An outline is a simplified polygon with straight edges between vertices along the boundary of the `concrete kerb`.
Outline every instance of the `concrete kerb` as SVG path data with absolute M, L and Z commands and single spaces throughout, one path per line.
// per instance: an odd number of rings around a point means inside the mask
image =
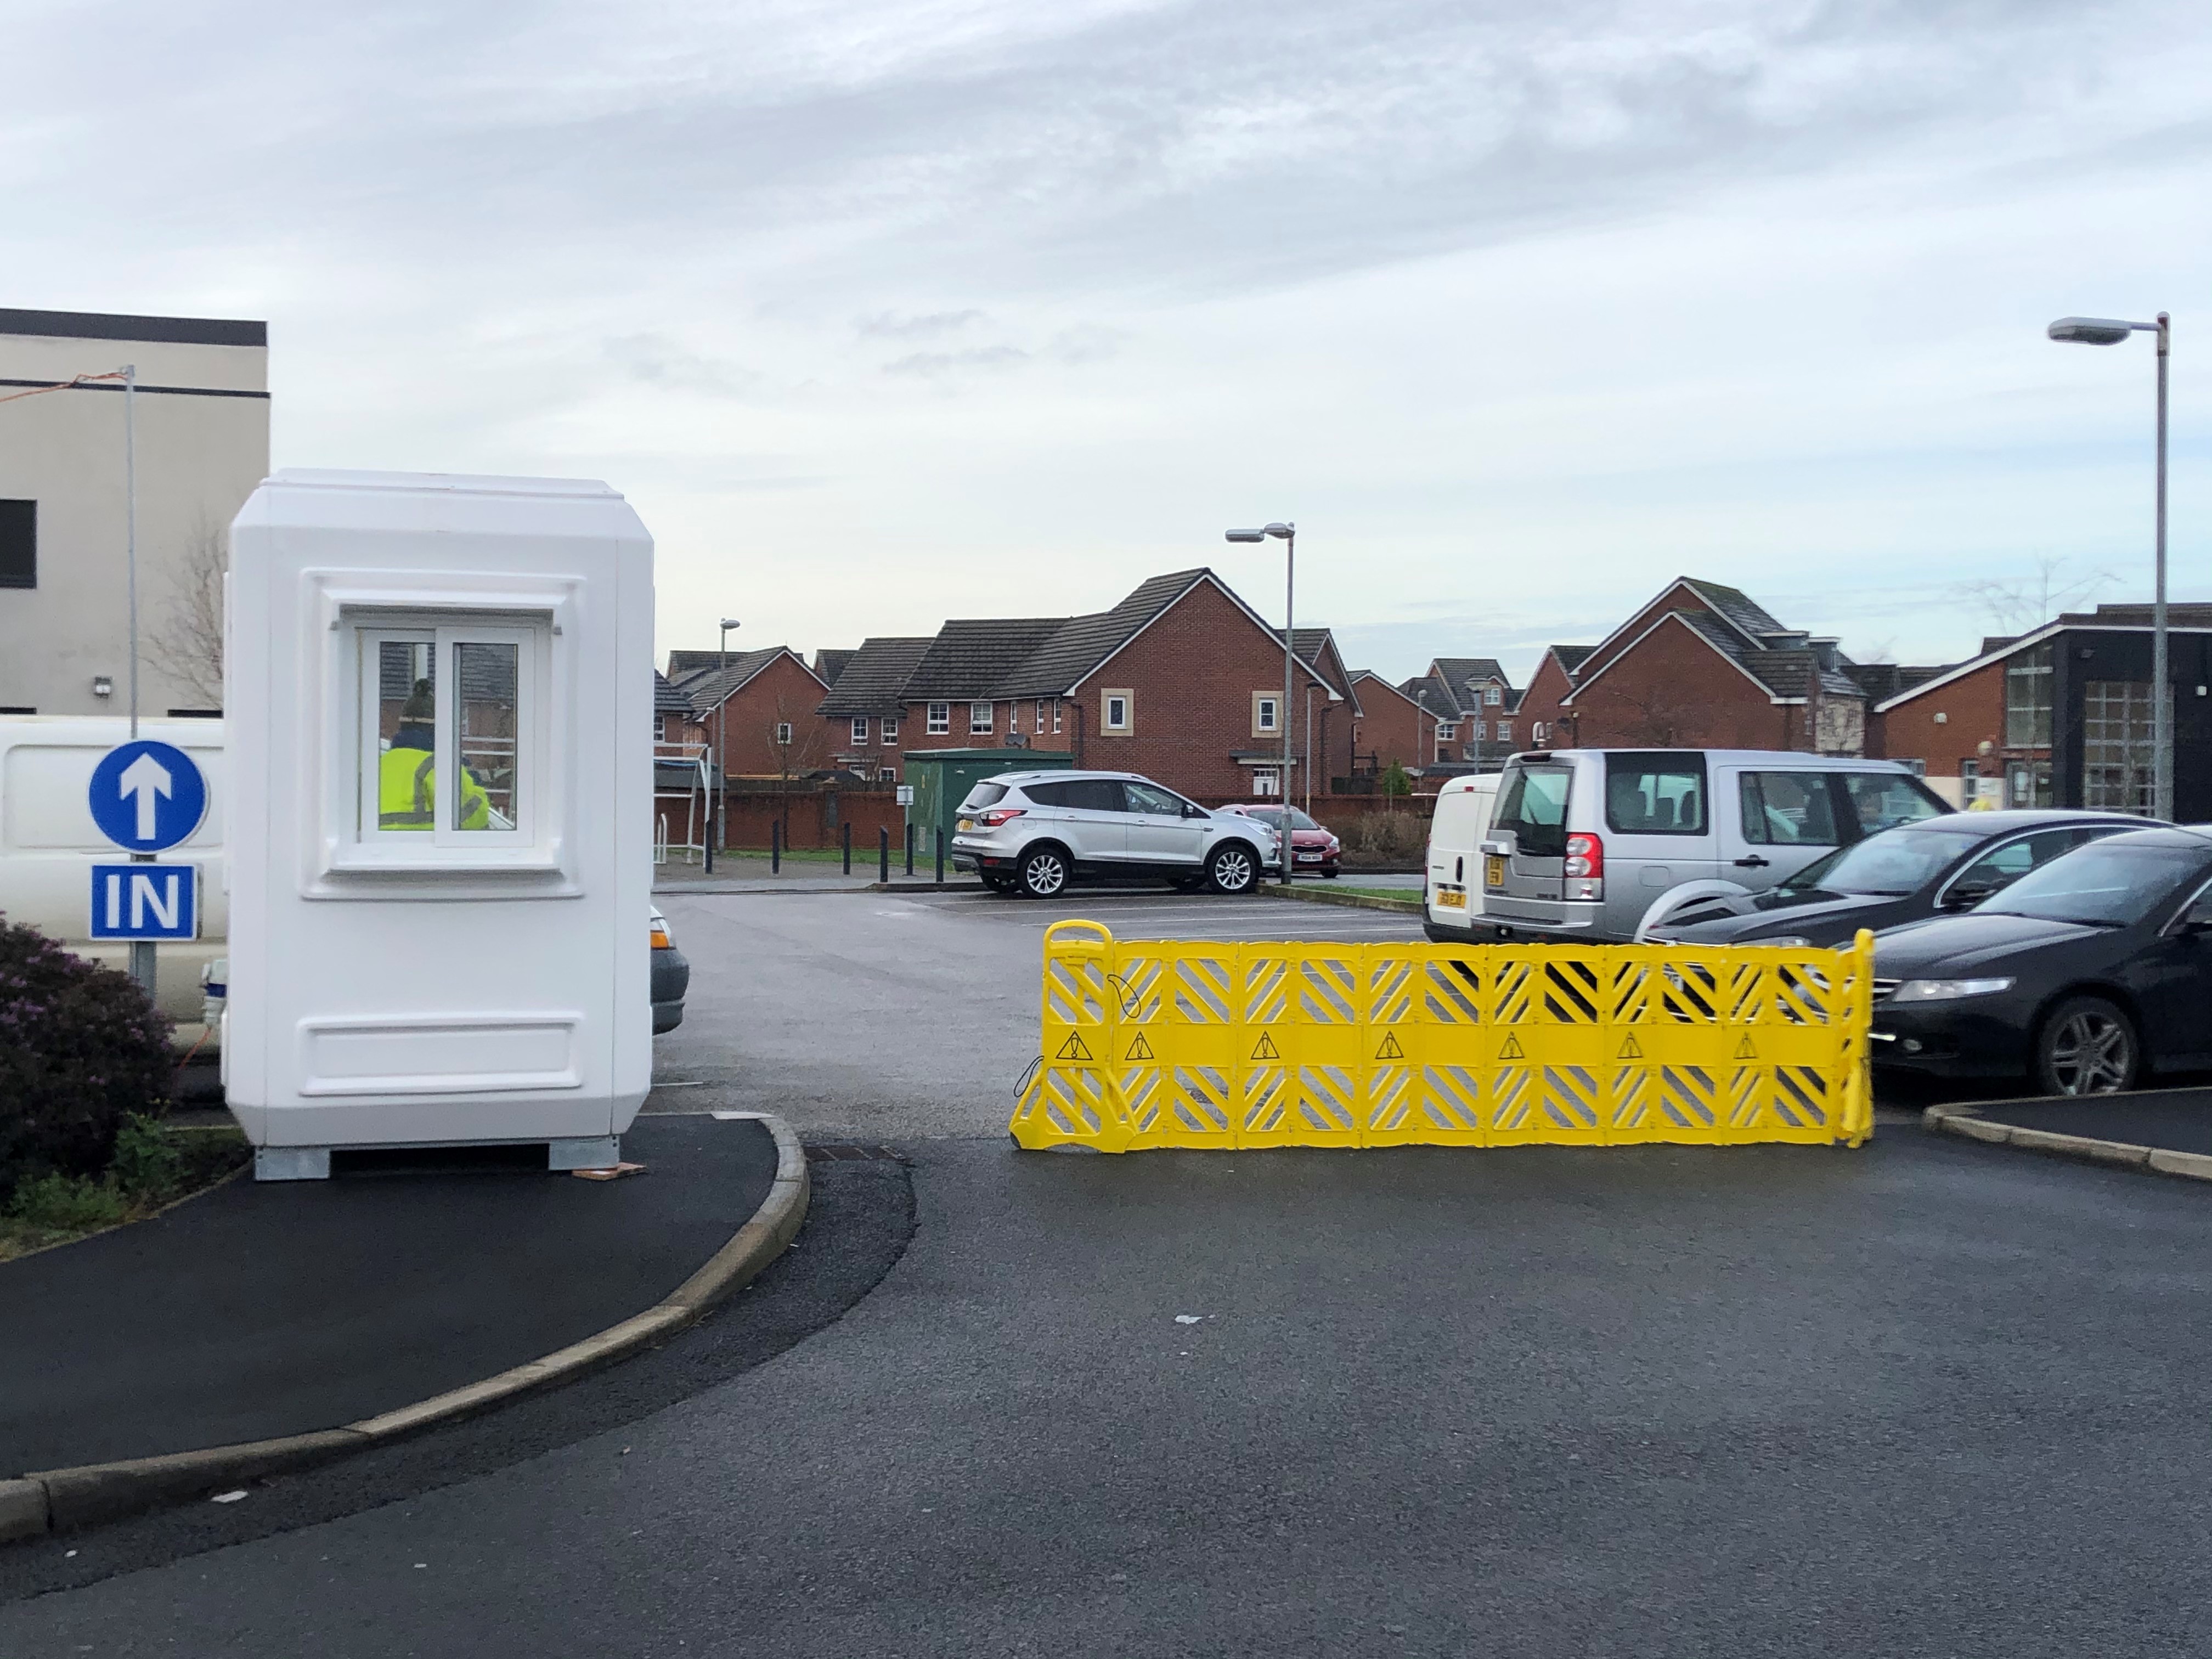
M 293 1472 L 485 1409 L 527 1391 L 574 1377 L 673 1335 L 755 1279 L 788 1247 L 804 1221 L 811 1198 L 811 1180 L 803 1146 L 787 1124 L 770 1113 L 716 1113 L 724 1120 L 758 1120 L 776 1142 L 777 1168 L 769 1193 L 752 1217 L 701 1268 L 653 1308 L 533 1361 L 423 1401 L 331 1430 L 171 1455 L 33 1473 L 0 1481 L 0 1543 L 106 1522 L 280 1473 Z
M 1278 897 L 1310 902 L 1419 915 L 1425 908 L 1419 901 L 1389 899 L 1320 889 L 1290 886 L 1272 881 L 1261 884 L 1258 890 Z
M 1946 1133 L 1988 1143 L 2120 1167 L 2142 1169 L 2186 1178 L 2212 1181 L 2212 1156 L 2179 1152 L 2006 1125 L 1983 1117 L 1977 1108 L 1957 1104 L 1941 1104 L 1927 1107 L 1923 1115 L 1923 1126 L 1932 1132 Z

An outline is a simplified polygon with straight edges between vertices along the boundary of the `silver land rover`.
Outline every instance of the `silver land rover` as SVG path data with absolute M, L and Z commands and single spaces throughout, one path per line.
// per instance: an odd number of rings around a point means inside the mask
M 1509 760 L 1500 779 L 1494 815 L 1479 847 L 1480 909 L 1455 937 L 1629 941 L 1654 900 L 1686 882 L 1724 880 L 1752 892 L 1771 887 L 1832 848 L 1884 829 L 1936 816 L 1953 810 L 1900 763 L 1794 752 L 1722 750 L 1579 750 L 1519 754 Z M 1430 937 L 1440 936 L 1433 910 Z

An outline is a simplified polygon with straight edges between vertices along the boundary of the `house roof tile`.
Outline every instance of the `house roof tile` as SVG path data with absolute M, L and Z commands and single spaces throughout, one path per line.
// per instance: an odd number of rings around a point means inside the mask
M 997 690 L 998 695 L 1012 697 L 1066 695 L 1174 603 L 1212 574 L 1204 568 L 1158 575 L 1146 580 L 1109 611 L 1066 619 Z
M 1036 655 L 1071 623 L 1070 617 L 956 619 L 946 621 L 917 665 L 903 691 L 907 699 L 963 700 L 1022 695 L 1008 689 Z
M 729 654 L 726 669 L 717 665 L 705 672 L 688 675 L 679 684 L 680 692 L 690 699 L 693 711 L 703 714 L 742 689 L 750 679 L 779 658 L 788 653 L 787 647 L 777 646 Z
M 897 716 L 905 687 L 934 641 L 930 637 L 880 636 L 866 639 L 853 654 L 817 712 L 827 716 Z

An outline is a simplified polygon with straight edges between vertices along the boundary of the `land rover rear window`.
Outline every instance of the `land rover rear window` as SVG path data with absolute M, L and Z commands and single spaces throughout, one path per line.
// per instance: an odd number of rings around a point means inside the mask
M 1534 764 L 1517 767 L 1504 785 L 1492 826 L 1499 831 L 1513 831 L 1520 855 L 1543 858 L 1559 858 L 1565 856 L 1565 819 L 1571 784 L 1571 769 L 1561 765 Z
M 1615 754 L 1607 756 L 1607 822 L 1612 831 L 1626 835 L 1702 835 L 1706 830 L 1705 774 L 1703 759 L 1676 754 L 1658 755 Z

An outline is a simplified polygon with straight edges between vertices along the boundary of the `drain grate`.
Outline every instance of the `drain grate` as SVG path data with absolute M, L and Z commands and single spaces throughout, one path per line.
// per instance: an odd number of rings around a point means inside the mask
M 805 1149 L 808 1161 L 815 1163 L 866 1161 L 905 1162 L 903 1155 L 895 1149 L 885 1146 L 850 1143 L 807 1144 Z

